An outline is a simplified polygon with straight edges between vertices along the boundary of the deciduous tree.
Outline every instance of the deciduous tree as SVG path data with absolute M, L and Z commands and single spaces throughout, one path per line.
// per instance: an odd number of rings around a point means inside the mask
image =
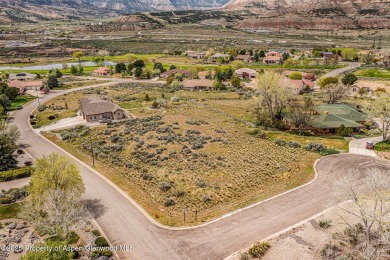
M 256 90 L 259 94 L 258 99 L 258 105 L 255 112 L 258 115 L 264 115 L 268 118 L 265 119 L 273 123 L 277 120 L 281 118 L 282 113 L 292 96 L 292 93 L 289 87 L 284 84 L 282 80 L 283 76 L 277 73 L 267 71 L 259 75 Z
M 342 83 L 347 86 L 351 86 L 352 85 L 358 80 L 357 76 L 356 76 L 352 73 L 348 73 L 344 75 L 342 79 Z
M 70 227 L 85 220 L 86 216 L 86 211 L 80 199 L 85 190 L 84 185 L 78 167 L 67 157 L 56 154 L 50 154 L 50 155 L 37 160 L 35 168 L 31 178 L 30 185 L 28 189 L 28 194 L 27 201 L 23 209 L 23 215 L 40 231 L 44 233 L 56 234 L 63 238 L 67 237 Z
M 11 102 L 15 100 L 17 97 L 19 93 L 19 90 L 17 88 L 13 87 L 7 87 L 4 92 L 5 95 L 9 98 Z
M 321 90 L 322 97 L 324 102 L 330 104 L 334 104 L 340 101 L 345 98 L 348 90 L 348 87 L 345 86 L 340 84 L 326 84 Z
M 335 186 L 335 197 L 338 201 L 341 199 L 346 201 L 348 200 L 352 202 L 355 210 L 338 203 L 338 207 L 343 214 L 339 214 L 340 218 L 346 223 L 351 230 L 357 227 L 349 220 L 352 218 L 346 218 L 345 215 L 348 215 L 359 221 L 359 225 L 363 232 L 363 237 L 359 236 L 360 231 L 352 233 L 353 241 L 351 242 L 353 253 L 358 259 L 388 259 L 389 254 L 388 249 L 390 241 L 390 234 L 388 218 L 390 214 L 390 208 L 389 204 L 390 198 L 390 177 L 389 173 L 375 168 L 371 168 L 365 172 L 361 172 L 357 170 L 350 170 L 347 174 L 342 176 Z
M 78 59 L 79 67 L 81 67 L 81 58 L 84 57 L 84 53 L 80 51 L 77 51 L 73 53 L 73 58 Z
M 11 106 L 12 103 L 10 99 L 4 94 L 0 94 L 0 106 L 2 106 L 4 110 L 5 112 L 9 106 Z
M 16 151 L 17 147 L 17 140 L 19 139 L 20 135 L 19 131 L 16 126 L 7 124 L 6 125 L 4 120 L 0 120 L 0 125 L 0 171 L 8 170 L 9 169 L 16 168 L 17 162 L 15 158 L 14 153 Z
M 389 139 L 389 135 L 388 137 L 390 126 L 390 97 L 386 94 L 381 94 L 375 101 L 371 103 L 364 106 L 364 109 L 368 116 L 377 123 L 379 129 L 382 133 L 382 137 L 383 141 L 385 141 Z

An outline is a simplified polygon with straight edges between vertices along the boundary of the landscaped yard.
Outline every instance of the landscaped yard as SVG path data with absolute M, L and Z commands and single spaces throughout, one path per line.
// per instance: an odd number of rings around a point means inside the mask
M 320 155 L 298 148 L 282 147 L 269 140 L 260 139 L 248 134 L 248 127 L 228 115 L 223 115 L 204 106 L 210 106 L 216 101 L 216 106 L 224 100 L 231 102 L 249 102 L 240 98 L 236 92 L 182 92 L 170 93 L 155 87 L 147 87 L 140 85 L 119 84 L 121 85 L 101 88 L 96 92 L 109 96 L 122 107 L 127 108 L 136 118 L 89 130 L 85 127 L 78 127 L 72 130 L 65 130 L 54 133 L 46 133 L 45 136 L 87 163 L 91 165 L 91 139 L 93 144 L 93 153 L 96 157 L 96 169 L 128 193 L 155 218 L 162 223 L 175 226 L 183 224 L 183 208 L 186 208 L 187 224 L 193 224 L 203 222 L 254 202 L 269 197 L 305 183 L 313 178 L 312 164 Z M 75 103 L 80 97 L 94 94 L 94 90 L 90 90 L 59 97 L 60 102 L 67 102 L 69 110 L 74 109 Z M 167 102 L 167 107 L 163 109 L 151 109 L 152 103 L 163 96 Z M 174 103 L 169 101 L 173 95 L 179 96 L 181 100 Z
M 37 97 L 29 95 L 20 95 L 22 96 L 17 96 L 17 98 L 13 101 L 11 107 L 7 109 L 11 111 L 13 110 L 17 110 L 15 109 L 19 106 L 22 106 L 27 103 L 37 98 Z
M 356 77 L 357 76 L 364 77 L 381 78 L 386 79 L 390 79 L 390 69 L 383 69 L 375 68 L 371 68 L 369 69 L 359 70 L 355 72 Z

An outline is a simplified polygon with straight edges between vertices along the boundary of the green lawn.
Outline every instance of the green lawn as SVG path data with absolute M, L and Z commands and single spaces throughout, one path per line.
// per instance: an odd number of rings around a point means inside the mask
M 24 96 L 19 96 L 13 101 L 11 107 L 7 110 L 11 111 L 16 110 L 16 109 L 18 106 L 22 106 L 27 103 L 37 98 L 35 96 L 27 95 L 22 95 Z
M 382 142 L 375 144 L 374 149 L 376 151 L 385 152 L 389 152 L 390 150 L 390 143 L 389 141 L 387 142 Z
M 15 204 L 4 205 L 0 206 L 0 220 L 13 218 L 17 218 L 17 215 L 20 213 L 21 209 L 21 208 L 19 203 L 13 203 Z
M 390 79 L 390 69 L 384 69 L 374 68 L 370 68 L 372 69 L 368 69 L 360 70 L 356 71 L 355 74 L 357 76 L 364 77 L 381 78 L 386 79 Z

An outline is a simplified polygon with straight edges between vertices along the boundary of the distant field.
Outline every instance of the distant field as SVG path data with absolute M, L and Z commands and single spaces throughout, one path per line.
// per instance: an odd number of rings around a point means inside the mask
M 232 92 L 194 92 L 182 91 L 170 93 L 160 88 L 137 84 L 120 84 L 120 85 L 79 92 L 57 98 L 49 103 L 68 103 L 68 111 L 76 109 L 76 101 L 82 96 L 105 93 L 138 119 L 96 128 L 90 134 L 82 128 L 57 132 L 67 140 L 60 140 L 57 135 L 49 133 L 45 136 L 90 165 L 91 160 L 90 139 L 93 144 L 97 170 L 103 174 L 128 193 L 149 212 L 152 217 L 165 224 L 175 226 L 184 224 L 182 210 L 185 206 L 187 213 L 187 225 L 201 223 L 241 207 L 298 186 L 313 178 L 312 165 L 319 155 L 304 150 L 278 146 L 271 141 L 257 138 L 247 133 L 248 129 L 245 124 L 237 122 L 234 117 L 245 117 L 250 115 L 251 102 L 240 98 L 239 94 Z M 151 109 L 154 100 L 164 98 L 168 103 L 166 109 Z M 227 108 L 234 103 L 238 104 L 231 111 L 233 117 L 222 114 L 218 111 L 204 106 L 211 106 L 217 109 Z M 180 101 L 173 103 L 169 100 L 173 95 L 177 95 Z M 58 110 L 61 116 L 65 115 L 66 110 Z M 241 107 L 244 114 L 238 113 Z M 146 93 L 150 100 L 146 101 Z
M 355 75 L 362 77 L 383 78 L 381 79 L 390 79 L 390 69 L 386 69 L 372 68 L 373 69 L 369 69 L 359 70 L 355 72 Z

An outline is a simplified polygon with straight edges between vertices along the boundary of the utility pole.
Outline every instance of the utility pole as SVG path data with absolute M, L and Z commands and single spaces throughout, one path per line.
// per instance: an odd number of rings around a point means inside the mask
M 39 88 L 35 87 L 37 95 L 38 106 L 40 106 L 39 94 L 38 89 Z
M 183 214 L 184 224 L 186 221 L 186 209 L 184 206 L 183 210 Z
M 92 160 L 93 168 L 95 168 L 95 164 L 94 151 L 93 146 L 92 137 L 90 134 L 90 142 L 91 150 Z

